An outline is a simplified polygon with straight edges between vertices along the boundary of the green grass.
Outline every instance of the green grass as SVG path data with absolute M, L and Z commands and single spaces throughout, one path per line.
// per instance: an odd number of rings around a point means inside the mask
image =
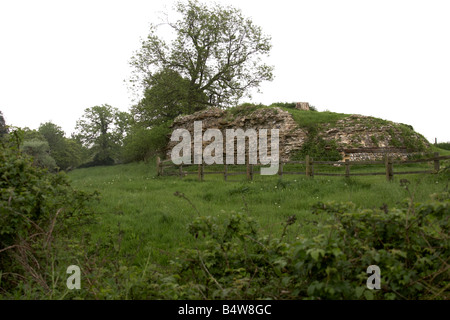
M 435 146 L 436 145 L 432 145 L 431 147 L 431 151 L 433 152 L 437 152 L 442 156 L 446 155 L 450 155 L 450 150 L 443 149 Z
M 332 125 L 338 121 L 347 117 L 351 115 L 349 114 L 338 113 L 327 111 L 319 112 L 315 112 L 295 109 L 283 107 L 281 109 L 290 113 L 295 121 L 299 126 L 304 128 L 307 127 L 319 125 L 328 123 Z
M 123 253 L 133 256 L 133 263 L 142 267 L 149 258 L 154 263 L 166 268 L 178 248 L 192 246 L 193 240 L 187 231 L 187 226 L 198 214 L 214 216 L 224 220 L 235 212 L 243 212 L 257 220 L 262 231 L 268 235 L 279 237 L 282 229 L 282 224 L 290 215 L 296 215 L 298 220 L 294 226 L 289 229 L 288 237 L 313 236 L 317 231 L 315 227 L 322 217 L 311 214 L 311 206 L 318 202 L 336 201 L 341 202 L 351 201 L 364 208 L 376 208 L 386 204 L 391 207 L 396 205 L 408 196 L 406 190 L 399 185 L 399 179 L 409 179 L 415 192 L 415 201 L 428 200 L 431 193 L 442 191 L 448 182 L 439 175 L 397 175 L 392 182 L 386 182 L 385 176 L 370 176 L 345 178 L 316 176 L 312 179 L 299 175 L 285 175 L 281 181 L 277 176 L 265 176 L 255 175 L 253 181 L 245 181 L 245 175 L 229 177 L 233 181 L 225 182 L 222 175 L 205 175 L 205 181 L 199 182 L 196 175 L 190 175 L 182 179 L 175 176 L 157 177 L 155 163 L 151 162 L 73 170 L 68 174 L 75 188 L 87 191 L 99 190 L 102 199 L 94 208 L 98 216 L 97 224 L 88 226 L 82 231 L 89 234 L 99 244 L 112 238 Z M 191 204 L 185 199 L 174 195 L 177 191 L 184 194 Z M 373 168 L 364 168 L 360 170 L 373 171 Z

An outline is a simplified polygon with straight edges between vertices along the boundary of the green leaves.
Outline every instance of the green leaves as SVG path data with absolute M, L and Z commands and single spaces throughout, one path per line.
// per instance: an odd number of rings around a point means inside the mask
M 315 249 L 311 249 L 307 250 L 307 254 L 308 254 L 316 261 L 318 261 L 321 256 L 322 258 L 325 254 L 325 251 L 323 249 L 319 249 L 313 248 Z
M 84 146 L 92 151 L 95 155 L 93 165 L 112 164 L 118 156 L 119 149 L 123 144 L 126 132 L 131 123 L 131 117 L 128 113 L 119 111 L 119 110 L 108 105 L 104 104 L 105 105 L 91 107 L 86 109 L 82 118 L 77 121 L 76 127 L 77 133 L 75 136 Z
M 351 203 L 318 203 L 312 209 L 315 214 L 324 215 L 323 223 L 318 226 L 318 236 L 294 242 L 288 241 L 283 238 L 262 237 L 255 225 L 251 227 L 250 218 L 241 214 L 233 215 L 222 224 L 216 218 L 199 216 L 189 226 L 190 232 L 194 235 L 198 244 L 198 250 L 185 251 L 181 252 L 182 266 L 176 273 L 180 275 L 179 286 L 204 286 L 205 290 L 197 298 L 250 299 L 367 299 L 397 299 L 446 298 L 445 288 L 448 284 L 448 271 L 442 261 L 446 261 L 449 252 L 448 221 L 450 198 L 447 193 L 432 197 L 440 201 L 414 205 L 414 212 L 409 205 L 392 208 L 387 212 L 380 209 L 360 209 Z M 367 289 L 366 282 L 370 276 L 366 272 L 369 265 L 378 265 L 381 271 L 381 290 Z M 208 270 L 197 267 L 203 264 Z M 221 285 L 214 284 L 213 278 Z
M 270 37 L 263 34 L 260 27 L 254 25 L 252 21 L 242 15 L 241 11 L 232 7 L 225 7 L 218 4 L 210 5 L 191 0 L 186 2 L 177 2 L 175 9 L 181 17 L 178 21 L 166 22 L 176 36 L 169 45 L 158 36 L 156 26 L 152 26 L 150 33 L 140 50 L 133 56 L 130 63 L 135 69 L 130 81 L 142 89 L 152 88 L 156 76 L 164 70 L 170 70 L 179 74 L 181 78 L 185 79 L 188 86 L 187 102 L 189 113 L 193 112 L 195 108 L 203 108 L 208 105 L 227 106 L 234 104 L 252 88 L 257 88 L 262 81 L 271 80 L 273 67 L 261 63 L 261 57 L 269 54 L 271 48 Z M 167 97 L 172 94 L 166 91 Z
M 70 188 L 67 178 L 63 173 L 53 174 L 35 165 L 27 154 L 17 151 L 16 143 L 20 145 L 21 141 L 16 141 L 16 134 L 13 130 L 8 136 L 9 140 L 0 147 L 0 249 L 13 245 L 19 239 L 24 239 L 34 233 L 36 237 L 43 234 L 44 225 L 48 223 L 50 219 L 56 219 L 55 214 L 59 212 L 58 218 L 68 221 L 80 214 L 84 214 L 82 211 L 86 203 L 91 197 L 81 192 L 77 192 Z M 0 256 L 7 254 L 0 252 Z

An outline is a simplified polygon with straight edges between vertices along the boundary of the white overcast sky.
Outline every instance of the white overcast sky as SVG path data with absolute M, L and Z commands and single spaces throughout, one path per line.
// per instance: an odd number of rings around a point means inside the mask
M 273 50 L 266 62 L 275 66 L 275 80 L 261 85 L 262 93 L 254 95 L 252 102 L 261 103 L 305 101 L 317 107 L 319 111 L 329 110 L 335 112 L 364 114 L 411 125 L 430 141 L 450 141 L 450 9 L 450 0 L 388 0 L 369 1 L 365 0 L 269 0 L 220 0 L 216 2 L 238 7 L 272 38 Z M 123 80 L 128 78 L 131 70 L 128 61 L 148 33 L 149 22 L 159 23 L 163 8 L 171 9 L 173 1 L 147 0 L 102 1 L 98 0 L 57 1 L 39 0 L 0 0 L 0 108 L 8 124 L 35 129 L 41 123 L 51 121 L 62 127 L 68 136 L 74 129 L 76 121 L 81 117 L 85 108 L 106 103 L 127 112 L 132 104 L 131 96 Z

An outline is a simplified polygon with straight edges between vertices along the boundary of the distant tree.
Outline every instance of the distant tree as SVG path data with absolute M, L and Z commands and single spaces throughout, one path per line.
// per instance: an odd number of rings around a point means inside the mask
M 82 145 L 76 141 L 65 137 L 65 133 L 62 128 L 55 124 L 51 122 L 47 122 L 40 125 L 38 132 L 45 138 L 48 143 L 50 150 L 50 154 L 55 160 L 57 165 L 60 169 L 65 170 L 79 166 L 82 162 L 84 153 L 82 149 Z
M 47 141 L 48 142 L 51 149 L 58 149 L 58 147 L 64 143 L 65 132 L 63 131 L 61 127 L 51 122 L 48 122 L 41 124 L 38 129 L 38 131 Z
M 119 111 L 117 108 L 110 107 L 112 106 L 105 104 L 101 106 L 96 106 L 85 109 L 84 114 L 76 123 L 76 131 L 75 138 L 79 141 L 93 152 L 96 164 L 112 164 L 117 156 L 119 148 L 123 145 L 123 140 L 130 123 L 131 117 L 128 113 Z
M 46 141 L 45 137 L 37 130 L 35 129 L 31 129 L 28 127 L 24 127 L 23 129 L 22 127 L 23 135 L 23 141 L 37 140 Z
M 157 35 L 157 27 L 153 24 L 147 38 L 142 44 L 141 48 L 131 59 L 130 64 L 135 68 L 130 81 L 138 90 L 151 88 L 160 82 L 154 79 L 169 70 L 181 77 L 175 88 L 180 92 L 174 96 L 181 95 L 187 109 L 187 113 L 191 113 L 198 109 L 211 105 L 226 107 L 234 104 L 243 96 L 249 96 L 249 89 L 258 87 L 262 81 L 272 80 L 272 67 L 262 63 L 261 57 L 268 55 L 271 49 L 270 38 L 262 33 L 261 28 L 253 24 L 251 19 L 244 17 L 240 10 L 230 7 L 224 7 L 218 4 L 206 5 L 194 0 L 184 2 L 177 2 L 175 9 L 181 16 L 179 20 L 165 23 L 175 35 L 174 39 L 169 45 Z M 170 89 L 165 92 L 169 97 L 173 94 Z M 155 90 L 159 93 L 165 90 Z

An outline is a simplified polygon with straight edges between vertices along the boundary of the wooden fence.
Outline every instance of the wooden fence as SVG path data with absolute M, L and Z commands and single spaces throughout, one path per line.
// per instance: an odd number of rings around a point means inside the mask
M 353 161 L 345 160 L 345 162 L 339 161 L 315 161 L 307 155 L 304 161 L 294 161 L 280 162 L 279 165 L 278 175 L 281 179 L 285 175 L 291 174 L 304 175 L 308 177 L 321 176 L 341 176 L 345 177 L 356 176 L 364 176 L 385 175 L 388 181 L 392 180 L 394 175 L 411 174 L 420 174 L 437 173 L 440 169 L 440 161 L 450 159 L 450 156 L 439 156 L 439 153 L 434 153 L 433 157 L 424 159 L 408 160 L 394 160 L 387 154 L 383 161 Z M 175 165 L 171 160 L 166 160 L 162 161 L 158 156 L 157 161 L 157 172 L 158 176 L 171 175 L 176 175 L 182 178 L 187 175 L 194 174 L 198 176 L 198 180 L 203 181 L 206 174 L 218 174 L 223 175 L 225 181 L 230 181 L 227 177 L 237 175 L 246 175 L 248 180 L 253 180 L 253 175 L 258 173 L 254 171 L 254 167 L 263 166 L 246 163 L 246 171 L 235 172 L 231 172 L 227 169 L 233 165 L 223 164 L 223 171 L 205 171 L 205 164 L 200 164 L 196 165 L 188 164 Z M 411 171 L 394 171 L 394 165 L 411 164 L 415 163 L 433 163 L 433 168 L 429 170 Z M 351 172 L 351 167 L 357 165 L 384 165 L 384 172 Z M 315 167 L 320 165 L 339 166 L 345 166 L 345 173 L 325 172 L 316 172 Z M 305 166 L 305 171 L 285 171 L 284 168 L 290 164 L 300 164 Z M 189 166 L 197 166 L 197 170 L 193 171 L 184 171 L 183 169 Z M 168 173 L 164 171 L 167 167 L 177 168 L 176 172 Z

